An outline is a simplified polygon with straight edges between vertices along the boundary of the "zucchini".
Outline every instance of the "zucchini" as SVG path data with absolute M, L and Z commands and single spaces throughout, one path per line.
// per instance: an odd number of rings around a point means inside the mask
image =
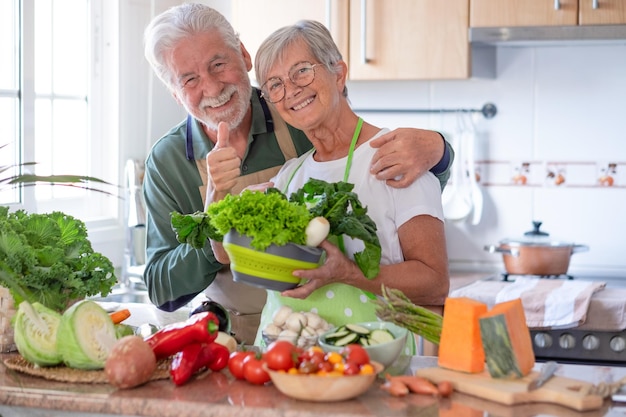
M 348 335 L 351 332 L 348 330 L 343 326 L 331 333 L 326 335 L 325 338 L 327 342 L 331 342 L 341 338 Z
M 395 339 L 392 333 L 389 331 L 385 329 L 376 329 L 371 332 L 370 339 L 371 344 L 377 344 L 386 343 L 391 341 Z
M 359 335 L 355 333 L 349 333 L 349 334 L 335 341 L 334 345 L 337 346 L 345 346 L 349 344 L 356 343 L 357 343 L 359 339 Z
M 370 330 L 368 328 L 355 324 L 346 324 L 345 327 L 350 331 L 357 334 L 362 336 L 366 336 L 370 334 Z
M 387 329 L 375 329 L 371 330 L 364 326 L 356 324 L 346 324 L 338 328 L 325 336 L 324 339 L 326 343 L 339 347 L 345 346 L 349 344 L 354 343 L 367 347 L 389 342 L 395 339 L 394 335 Z

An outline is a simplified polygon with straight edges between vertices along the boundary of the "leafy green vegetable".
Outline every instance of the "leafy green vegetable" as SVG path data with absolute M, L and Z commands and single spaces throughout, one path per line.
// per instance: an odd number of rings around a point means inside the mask
M 57 348 L 62 357 L 63 361 L 68 367 L 80 369 L 102 369 L 109 354 L 117 338 L 115 327 L 108 314 L 98 303 L 90 300 L 82 300 L 69 308 L 63 313 L 57 333 Z
M 289 199 L 277 189 L 271 188 L 264 193 L 247 190 L 238 195 L 229 195 L 221 201 L 210 204 L 206 212 L 198 212 L 186 215 L 176 212 L 171 213 L 171 223 L 179 242 L 188 244 L 197 249 L 203 248 L 208 238 L 221 241 L 226 233 L 233 228 L 240 234 L 250 237 L 254 248 L 262 251 L 271 244 L 282 245 L 289 243 L 304 244 L 306 240 L 305 229 L 311 219 L 320 216 L 326 217 L 330 224 L 329 240 L 343 249 L 343 241 L 339 237 L 343 235 L 362 240 L 365 246 L 364 250 L 354 254 L 355 261 L 366 277 L 371 279 L 378 275 L 380 266 L 381 250 L 374 221 L 367 215 L 367 208 L 362 206 L 356 193 L 352 192 L 354 185 L 346 182 L 329 183 L 321 180 L 310 179 L 302 188 L 291 195 Z
M 61 212 L 55 212 L 48 214 L 29 214 L 22 210 L 10 213 L 8 207 L 0 207 L 0 284 L 8 287 L 17 305 L 25 300 L 32 304 L 38 302 L 55 311 L 63 312 L 70 301 L 100 294 L 106 296 L 117 281 L 111 261 L 101 254 L 94 251 L 88 238 L 86 226 L 82 221 Z
M 229 230 L 234 229 L 240 234 L 251 238 L 251 246 L 258 250 L 262 251 L 272 244 L 283 245 L 290 242 L 298 244 L 304 244 L 306 240 L 305 229 L 311 217 L 304 205 L 291 204 L 285 196 L 279 192 L 270 191 L 265 193 L 246 190 L 237 195 L 227 195 L 223 200 L 210 204 L 206 212 L 197 212 L 191 215 L 183 215 L 179 213 L 172 213 L 172 225 L 177 233 L 177 239 L 182 243 L 188 243 L 197 249 L 205 247 L 207 237 L 220 241 Z
M 61 363 L 61 356 L 57 349 L 57 332 L 61 319 L 61 315 L 57 312 L 46 307 L 38 303 L 31 304 L 25 301 L 20 304 L 16 313 L 13 318 L 14 336 L 14 341 L 19 352 L 26 360 L 39 366 L 52 366 Z
M 311 178 L 302 188 L 290 195 L 290 201 L 297 204 L 306 204 L 312 217 L 323 216 L 330 222 L 330 231 L 329 235 L 338 237 L 344 235 L 363 241 L 365 247 L 363 251 L 354 254 L 355 261 L 365 276 L 371 279 L 377 276 L 380 268 L 381 250 L 380 243 L 376 232 L 377 228 L 375 223 L 367 214 L 367 208 L 362 206 L 356 193 L 352 192 L 354 185 L 344 182 L 329 183 L 325 181 Z M 342 241 L 338 238 L 338 246 L 342 248 Z

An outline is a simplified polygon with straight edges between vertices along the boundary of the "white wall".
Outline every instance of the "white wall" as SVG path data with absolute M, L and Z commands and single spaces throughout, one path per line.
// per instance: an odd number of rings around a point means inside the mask
M 500 255 L 488 254 L 483 247 L 488 244 L 497 244 L 502 238 L 517 238 L 530 229 L 532 220 L 540 220 L 552 238 L 590 246 L 589 251 L 572 255 L 569 273 L 591 275 L 598 273 L 626 277 L 626 75 L 626 45 L 563 46 L 497 47 L 497 78 L 488 80 L 413 82 L 351 82 L 348 88 L 354 108 L 479 108 L 488 101 L 497 105 L 498 113 L 493 119 L 475 118 L 477 129 L 477 159 L 491 162 L 483 165 L 482 189 L 485 199 L 485 210 L 481 222 L 475 226 L 466 221 L 448 221 L 446 227 L 451 268 L 458 270 L 470 269 L 504 271 Z M 388 127 L 411 126 L 441 130 L 450 134 L 455 130 L 456 115 L 395 115 L 363 113 L 368 120 Z M 532 185 L 517 186 L 510 183 L 514 168 L 526 161 L 531 162 Z M 614 187 L 596 186 L 599 170 L 610 162 L 618 163 Z M 546 178 L 547 169 L 556 166 L 565 170 L 566 183 L 558 187 Z
M 477 157 L 480 161 L 485 208 L 481 222 L 475 226 L 462 222 L 447 221 L 446 229 L 452 270 L 504 271 L 500 255 L 490 254 L 483 249 L 484 245 L 497 243 L 504 238 L 518 237 L 531 228 L 531 220 L 543 220 L 543 227 L 553 238 L 588 245 L 589 251 L 573 255 L 569 273 L 575 274 L 605 274 L 626 277 L 626 120 L 626 45 L 563 46 L 497 47 L 497 76 L 493 79 L 474 79 L 463 81 L 349 82 L 349 94 L 354 108 L 478 108 L 490 101 L 498 107 L 498 113 L 494 119 L 475 118 L 477 133 Z M 121 63 L 123 106 L 126 117 L 121 121 L 123 156 L 144 158 L 153 142 L 185 115 L 156 78 L 152 78 L 142 53 L 141 34 L 151 16 L 180 1 L 172 0 L 134 0 L 125 3 L 126 24 L 122 29 L 125 54 Z M 452 141 L 457 116 L 441 114 L 400 114 L 364 113 L 364 117 L 375 124 L 389 127 L 408 126 L 435 129 L 445 132 Z M 614 187 L 595 187 L 599 170 L 610 162 L 618 162 L 616 180 Z M 532 184 L 524 186 L 511 185 L 512 170 L 523 162 L 531 162 Z M 554 186 L 545 178 L 547 169 L 554 166 L 565 169 L 567 181 L 563 186 Z M 224 0 L 204 1 L 230 17 L 230 3 Z

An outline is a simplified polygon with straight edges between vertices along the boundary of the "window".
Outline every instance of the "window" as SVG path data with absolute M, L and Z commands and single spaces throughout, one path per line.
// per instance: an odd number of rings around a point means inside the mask
M 117 91 L 117 29 L 115 3 L 105 0 L 0 0 L 0 78 L 0 167 L 36 161 L 36 165 L 22 166 L 22 170 L 33 172 L 39 175 L 62 174 L 83 175 L 101 178 L 113 184 L 118 184 L 117 106 L 105 103 L 115 103 Z M 117 218 L 120 203 L 117 198 L 75 187 L 39 185 L 18 189 L 0 188 L 0 204 L 37 212 L 63 211 L 87 222 L 97 220 Z M 10 172 L 0 173 L 0 179 L 9 176 Z M 108 187 L 107 191 L 117 193 L 116 187 Z

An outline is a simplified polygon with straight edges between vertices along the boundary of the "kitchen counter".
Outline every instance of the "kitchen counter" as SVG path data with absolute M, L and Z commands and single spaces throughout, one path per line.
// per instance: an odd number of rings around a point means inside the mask
M 45 415 L 71 415 L 70 412 L 102 417 L 111 415 L 177 417 L 207 416 L 216 417 L 224 416 L 257 417 L 273 416 L 294 417 L 330 417 L 376 416 L 395 417 L 419 415 L 424 416 L 482 416 L 487 415 L 505 417 L 544 415 L 563 417 L 577 416 L 592 417 L 610 417 L 623 416 L 626 408 L 607 400 L 601 409 L 582 413 L 560 406 L 545 404 L 529 404 L 514 406 L 507 406 L 456 392 L 448 400 L 413 394 L 402 398 L 391 397 L 379 388 L 382 379 L 377 381 L 366 393 L 353 400 L 331 403 L 320 403 L 294 400 L 282 395 L 273 385 L 255 386 L 243 381 L 235 380 L 226 370 L 217 373 L 205 372 L 179 388 L 167 379 L 154 381 L 137 388 L 126 390 L 118 390 L 107 384 L 88 384 L 56 382 L 16 372 L 0 364 L 0 412 L 6 417 L 21 415 L 18 411 L 24 410 L 39 413 L 44 409 L 48 409 Z M 576 365 L 562 365 L 559 375 L 596 382 L 626 377 L 626 368 Z M 436 357 L 413 357 L 410 370 L 435 366 Z M 13 354 L 2 354 L 2 359 Z

